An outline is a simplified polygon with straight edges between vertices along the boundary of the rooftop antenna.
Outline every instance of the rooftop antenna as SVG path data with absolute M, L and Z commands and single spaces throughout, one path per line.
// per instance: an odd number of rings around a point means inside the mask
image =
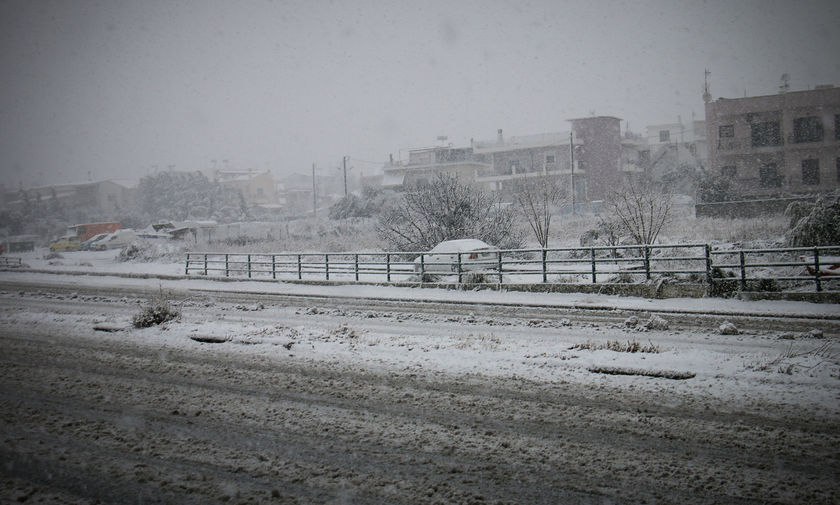
M 790 75 L 787 73 L 783 73 L 780 79 L 779 93 L 783 94 L 790 90 Z

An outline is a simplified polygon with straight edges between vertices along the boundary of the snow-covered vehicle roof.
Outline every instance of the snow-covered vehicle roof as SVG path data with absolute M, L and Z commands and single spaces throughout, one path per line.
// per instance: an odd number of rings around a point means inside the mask
M 446 253 L 465 252 L 483 250 L 496 250 L 497 248 L 477 239 L 458 239 L 441 242 L 428 252 L 441 253 Z

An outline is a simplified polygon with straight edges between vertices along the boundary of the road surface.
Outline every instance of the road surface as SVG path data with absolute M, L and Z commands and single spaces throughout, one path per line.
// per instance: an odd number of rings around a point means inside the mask
M 417 343 L 424 330 L 435 336 L 458 332 L 466 323 L 462 313 L 423 319 L 393 312 L 348 314 L 339 310 L 237 300 L 194 295 L 181 304 L 182 320 L 162 328 L 139 330 L 125 327 L 142 296 L 24 288 L 0 292 L 0 420 L 1 502 L 27 503 L 207 503 L 394 504 L 721 503 L 838 503 L 840 499 L 840 418 L 837 407 L 838 376 L 832 386 L 834 404 L 815 410 L 764 398 L 733 402 L 691 391 L 674 394 L 668 379 L 630 378 L 624 380 L 582 381 L 569 377 L 453 371 L 387 358 L 389 350 L 375 356 L 378 362 L 352 360 L 390 335 L 410 335 Z M 510 339 L 526 339 L 533 331 L 551 335 L 589 335 L 594 329 L 565 322 L 544 329 L 510 314 L 496 319 Z M 651 336 L 658 343 L 694 339 L 699 347 L 712 336 L 683 330 Z M 250 338 L 213 338 L 218 327 L 240 327 Z M 400 353 L 426 352 L 409 344 L 393 348 Z M 778 345 L 766 338 L 732 345 Z M 462 345 L 503 346 L 479 338 Z M 347 348 L 347 354 L 329 354 L 315 349 Z M 482 322 L 469 331 L 483 336 Z

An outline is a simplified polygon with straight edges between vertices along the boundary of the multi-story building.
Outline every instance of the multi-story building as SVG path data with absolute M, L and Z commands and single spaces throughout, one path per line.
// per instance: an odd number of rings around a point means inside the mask
M 505 138 L 502 130 L 498 130 L 496 139 L 488 141 L 472 141 L 469 147 L 441 146 L 410 150 L 408 161 L 404 163 L 390 161 L 385 165 L 383 183 L 387 187 L 406 187 L 430 180 L 435 174 L 444 173 L 457 175 L 461 180 L 468 181 L 488 190 L 509 193 L 524 179 L 540 176 L 556 177 L 567 189 L 569 196 L 574 185 L 575 201 L 580 202 L 605 199 L 622 181 L 627 174 L 641 171 L 637 143 L 621 138 L 619 118 L 605 116 L 571 119 L 570 132 L 549 133 Z
M 216 169 L 214 173 L 215 179 L 224 187 L 232 188 L 241 191 L 247 203 L 253 205 L 269 206 L 277 203 L 277 195 L 275 182 L 270 171 L 236 170 L 220 170 Z
M 709 142 L 709 168 L 712 173 L 730 178 L 739 194 L 746 198 L 804 194 L 831 190 L 840 186 L 840 88 L 831 86 L 819 86 L 813 90 L 785 92 L 774 95 L 729 99 L 708 100 L 705 107 L 707 135 Z
M 30 188 L 4 192 L 1 198 L 4 206 L 13 209 L 19 209 L 29 205 L 42 205 L 50 208 L 91 212 L 105 216 L 113 216 L 122 211 L 134 209 L 136 197 L 135 183 L 123 181 L 104 180 L 72 184 L 63 184 Z

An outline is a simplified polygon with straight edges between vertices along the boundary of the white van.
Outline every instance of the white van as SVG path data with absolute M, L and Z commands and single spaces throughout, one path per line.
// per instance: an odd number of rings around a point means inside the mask
M 133 229 L 120 229 L 110 234 L 106 237 L 94 243 L 90 246 L 92 250 L 101 250 L 122 248 L 128 245 L 138 239 L 137 235 Z

